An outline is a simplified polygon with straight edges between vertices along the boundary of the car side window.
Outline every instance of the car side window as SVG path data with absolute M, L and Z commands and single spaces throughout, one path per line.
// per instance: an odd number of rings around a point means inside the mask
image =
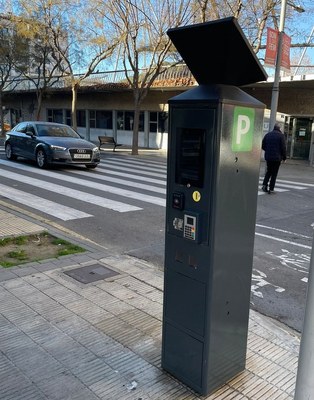
M 33 125 L 29 124 L 27 126 L 27 130 L 25 131 L 30 132 L 34 135 L 36 135 L 35 129 Z
M 27 128 L 27 123 L 22 123 L 18 125 L 15 129 L 15 131 L 25 133 Z

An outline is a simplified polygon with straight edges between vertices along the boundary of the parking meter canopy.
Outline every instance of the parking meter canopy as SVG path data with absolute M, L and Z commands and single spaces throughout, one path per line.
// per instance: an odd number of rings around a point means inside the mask
M 235 17 L 230 17 L 224 19 L 170 29 L 167 33 L 193 75 L 199 84 L 222 84 L 239 86 L 267 80 L 267 75 L 243 33 Z

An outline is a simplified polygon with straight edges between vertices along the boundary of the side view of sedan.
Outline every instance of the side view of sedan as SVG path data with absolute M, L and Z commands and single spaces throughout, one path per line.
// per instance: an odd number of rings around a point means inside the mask
M 96 168 L 100 160 L 100 153 L 98 148 L 95 144 L 84 139 L 70 127 L 63 124 L 38 121 L 26 121 L 18 124 L 10 131 L 6 133 L 5 146 L 6 159 L 15 160 L 20 157 L 35 161 L 39 168 L 46 168 L 53 164 L 82 164 L 89 168 Z

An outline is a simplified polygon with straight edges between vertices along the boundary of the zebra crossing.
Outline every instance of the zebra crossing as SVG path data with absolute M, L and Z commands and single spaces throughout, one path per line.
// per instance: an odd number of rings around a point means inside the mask
M 66 221 L 74 219 L 87 218 L 93 215 L 85 211 L 90 204 L 121 213 L 139 211 L 149 204 L 165 207 L 166 183 L 166 167 L 165 162 L 152 160 L 133 160 L 109 158 L 95 170 L 69 169 L 42 170 L 24 163 L 17 163 L 6 160 L 0 160 L 0 180 L 9 180 L 10 184 L 0 183 L 0 196 L 43 212 L 56 218 Z M 66 206 L 62 206 L 62 202 L 65 197 L 81 201 L 83 211 Z M 47 198 L 32 194 L 36 187 L 47 192 Z M 60 196 L 60 204 L 49 199 L 49 193 Z M 15 188 L 13 183 L 22 184 L 27 187 L 27 192 Z M 114 168 L 109 167 L 112 161 Z
M 66 169 L 42 170 L 28 164 L 9 161 L 4 159 L 0 159 L 0 196 L 65 221 L 93 217 L 92 213 L 88 212 L 91 205 L 121 213 L 134 212 L 142 210 L 149 205 L 165 207 L 166 203 L 166 161 L 147 158 L 143 159 L 139 158 L 113 156 L 105 159 L 96 170 L 88 170 L 72 168 Z M 278 179 L 276 185 L 276 192 L 280 193 L 292 190 L 303 190 L 311 188 L 314 184 L 304 183 Z M 81 204 L 80 210 L 64 204 L 66 198 L 75 199 Z M 35 194 L 36 188 L 45 191 L 45 198 Z M 258 195 L 266 195 L 261 190 L 262 176 L 260 179 Z M 15 187 L 23 185 L 24 191 Z M 51 196 L 52 192 L 54 200 L 58 197 L 58 201 L 52 201 Z
M 279 193 L 286 192 L 292 190 L 304 190 L 314 186 L 314 184 L 304 183 L 279 179 L 277 179 L 276 182 L 275 192 Z M 262 186 L 263 181 L 263 177 L 260 177 L 259 182 L 259 188 L 258 195 L 263 195 L 268 194 L 260 190 Z

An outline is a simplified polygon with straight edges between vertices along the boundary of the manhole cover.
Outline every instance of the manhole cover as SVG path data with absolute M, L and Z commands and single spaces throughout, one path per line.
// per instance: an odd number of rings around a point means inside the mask
M 120 274 L 116 272 L 99 264 L 93 264 L 95 265 L 91 265 L 84 267 L 82 267 L 67 271 L 63 272 L 67 275 L 82 283 L 89 283 L 108 278 L 112 277 Z

